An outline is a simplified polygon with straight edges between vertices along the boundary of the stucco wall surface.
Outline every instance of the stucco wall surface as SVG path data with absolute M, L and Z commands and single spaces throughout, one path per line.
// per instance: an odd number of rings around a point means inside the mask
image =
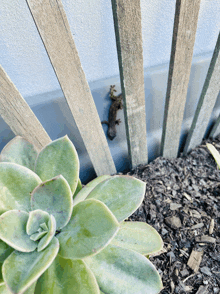
M 0 63 L 6 71 L 20 92 L 25 97 L 35 95 L 60 89 L 60 87 L 52 67 L 25 0 L 0 0 Z M 113 20 L 110 0 L 62 0 L 70 25 L 71 29 L 88 82 L 110 77 L 118 74 L 118 65 L 114 31 Z M 175 0 L 141 0 L 143 41 L 144 59 L 144 67 L 147 68 L 169 62 L 172 37 L 174 15 L 175 11 Z M 201 0 L 201 6 L 199 16 L 198 26 L 194 51 L 194 55 L 197 55 L 212 51 L 214 49 L 220 27 L 220 1 L 214 0 Z

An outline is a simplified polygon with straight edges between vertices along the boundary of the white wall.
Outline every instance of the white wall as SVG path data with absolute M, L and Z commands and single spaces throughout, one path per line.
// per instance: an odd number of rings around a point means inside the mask
M 6 71 L 20 92 L 24 97 L 31 96 L 59 89 L 60 88 L 53 70 L 28 8 L 25 0 L 1 0 L 0 5 L 0 63 Z M 89 82 L 113 76 L 118 74 L 118 65 L 116 49 L 111 4 L 111 0 L 62 0 L 68 18 L 84 71 Z M 169 62 L 175 7 L 175 0 L 141 0 L 142 14 L 143 39 L 144 59 L 144 67 L 147 68 Z M 216 42 L 220 25 L 220 1 L 216 0 L 201 0 L 201 5 L 195 46 L 194 55 L 205 53 L 213 50 Z

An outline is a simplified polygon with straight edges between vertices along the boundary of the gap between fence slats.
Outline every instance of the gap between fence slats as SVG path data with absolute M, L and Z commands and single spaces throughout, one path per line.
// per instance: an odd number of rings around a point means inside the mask
M 220 134 L 220 115 L 219 115 L 213 126 L 209 135 L 210 138 L 213 138 Z
M 0 115 L 8 125 L 14 133 L 15 135 L 19 135 L 35 145 L 36 149 L 39 151 L 44 147 L 51 142 L 51 140 L 47 133 L 33 112 L 19 92 L 6 73 L 0 65 Z
M 47 0 L 43 1 L 35 0 L 26 0 L 46 49 L 68 104 L 76 123 L 83 140 L 88 153 L 97 175 L 110 174 L 114 174 L 116 170 L 98 114 L 96 107 L 83 70 L 80 61 L 78 54 L 70 29 L 69 25 L 61 0 Z
M 216 45 L 212 58 L 208 71 L 206 78 L 201 94 L 193 120 L 191 127 L 189 131 L 184 149 L 184 155 L 189 151 L 194 148 L 201 143 L 211 116 L 213 108 L 217 99 L 218 94 L 220 89 L 220 32 L 218 38 Z
M 131 161 L 132 168 L 133 168 L 140 164 L 147 164 L 148 158 L 146 132 L 145 96 L 144 87 L 143 55 L 142 41 L 141 14 L 140 1 L 124 0 L 112 0 L 112 5 L 115 29 L 119 64 L 121 81 L 121 85 L 123 97 L 127 139 L 129 156 Z
M 190 74 L 191 65 L 198 18 L 200 5 L 200 0 L 188 1 L 190 0 L 176 0 L 176 7 L 174 24 L 172 45 L 168 80 L 163 127 L 162 139 L 161 143 L 162 153 L 163 157 L 173 158 L 178 155 L 179 142 L 183 117 L 188 85 Z

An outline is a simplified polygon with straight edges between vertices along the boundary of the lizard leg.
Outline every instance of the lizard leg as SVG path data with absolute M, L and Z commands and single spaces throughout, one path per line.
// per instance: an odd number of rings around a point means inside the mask
M 107 121 L 102 121 L 101 124 L 107 124 L 109 127 L 109 122 Z
M 119 125 L 121 122 L 120 118 L 119 120 L 118 118 L 115 122 L 115 124 Z

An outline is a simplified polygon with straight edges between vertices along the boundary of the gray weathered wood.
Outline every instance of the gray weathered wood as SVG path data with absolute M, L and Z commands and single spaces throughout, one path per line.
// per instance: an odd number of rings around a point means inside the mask
M 220 32 L 218 38 L 216 45 L 210 65 L 208 71 L 206 78 L 197 107 L 189 133 L 187 137 L 186 143 L 184 149 L 184 155 L 186 153 L 200 144 L 206 131 L 209 120 L 219 92 L 220 88 Z
M 15 135 L 19 135 L 21 136 L 33 144 L 34 144 L 38 151 L 51 142 L 51 140 L 47 133 L 37 118 L 21 95 L 4 70 L 0 64 L 0 115 L 9 126 Z
M 144 87 L 143 55 L 142 40 L 141 17 L 140 0 L 132 1 L 134 0 L 112 0 L 112 5 L 115 29 L 119 64 L 121 81 L 121 85 L 124 104 L 124 108 L 128 149 L 132 167 L 133 168 L 140 164 L 145 164 L 148 160 L 146 132 L 145 96 Z
M 97 175 L 112 174 L 116 172 L 115 167 L 99 117 L 83 70 L 80 61 L 78 54 L 70 29 L 69 25 L 61 0 L 46 0 L 42 1 L 36 0 L 26 0 L 42 39 L 54 69 L 66 99 L 74 118 Z
M 174 24 L 172 45 L 170 63 L 166 98 L 164 118 L 162 140 L 161 144 L 162 150 L 162 155 L 169 158 L 176 157 L 178 153 L 180 135 L 188 86 L 192 59 L 199 11 L 201 0 L 176 0 L 176 8 Z
M 209 137 L 213 138 L 220 134 L 220 115 L 219 115 L 213 126 L 211 131 L 209 135 Z

